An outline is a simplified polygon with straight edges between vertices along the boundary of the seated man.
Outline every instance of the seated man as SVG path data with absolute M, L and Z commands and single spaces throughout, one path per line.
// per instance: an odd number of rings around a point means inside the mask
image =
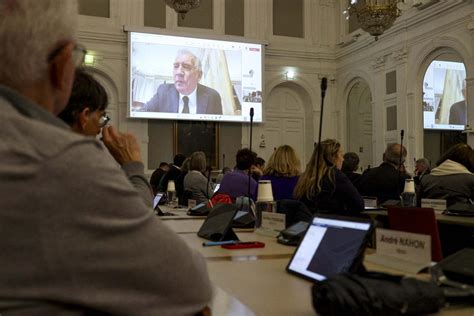
M 161 84 L 152 99 L 147 102 L 144 106 L 138 102 L 134 102 L 135 109 L 151 112 L 163 112 L 195 114 L 222 114 L 222 110 L 221 97 L 217 91 L 209 87 L 199 84 L 202 77 L 202 67 L 201 62 L 192 52 L 185 50 L 180 50 L 173 65 L 173 72 L 174 84 Z
M 249 179 L 250 177 L 250 196 L 255 202 L 257 195 L 257 183 L 251 176 L 249 177 L 249 171 L 254 164 L 257 156 L 255 152 L 253 152 L 246 148 L 245 148 L 238 151 L 236 155 L 236 166 L 233 171 L 225 174 L 220 184 L 219 193 L 228 194 L 234 201 L 237 197 L 249 195 Z
M 66 106 L 70 95 L 76 68 L 83 62 L 85 50 L 76 42 L 76 30 L 78 21 L 77 1 L 37 0 L 0 1 L 0 42 L 9 44 L 0 46 L 0 133 L 2 137 L 0 148 L 0 224 L 2 232 L 0 266 L 0 314 L 5 315 L 77 315 L 93 314 L 126 315 L 193 315 L 203 310 L 209 303 L 212 293 L 205 262 L 201 256 L 189 249 L 185 242 L 157 218 L 101 143 L 93 137 L 85 137 L 72 132 L 67 124 L 55 116 Z M 119 133 L 109 128 L 103 131 L 103 142 L 112 153 L 126 147 L 133 161 L 142 162 L 139 143 L 133 135 Z
M 376 196 L 379 204 L 383 203 L 390 199 L 399 201 L 401 192 L 403 192 L 405 179 L 410 178 L 408 174 L 402 170 L 407 153 L 405 147 L 401 148 L 401 144 L 393 143 L 388 145 L 383 156 L 383 163 L 378 167 L 372 168 L 364 172 L 364 173 L 357 184 L 357 188 L 362 196 Z M 402 156 L 400 160 L 400 155 Z

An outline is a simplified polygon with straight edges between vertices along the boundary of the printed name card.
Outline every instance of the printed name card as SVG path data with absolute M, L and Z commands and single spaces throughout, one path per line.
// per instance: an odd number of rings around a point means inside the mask
M 431 262 L 431 236 L 391 230 L 385 229 L 376 229 L 376 254 L 367 256 L 366 259 L 371 262 L 399 270 L 411 273 L 416 273 L 424 268 L 429 266 Z
M 441 213 L 447 209 L 447 204 L 446 200 L 440 199 L 422 199 L 421 202 L 421 207 L 426 208 L 433 208 L 436 213 Z
M 256 230 L 256 232 L 262 235 L 276 237 L 280 231 L 286 229 L 286 215 L 284 214 L 269 212 L 262 212 L 262 222 L 261 227 Z

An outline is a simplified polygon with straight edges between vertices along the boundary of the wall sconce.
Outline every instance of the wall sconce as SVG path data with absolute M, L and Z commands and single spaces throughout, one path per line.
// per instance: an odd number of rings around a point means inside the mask
M 93 65 L 94 63 L 95 58 L 94 55 L 88 54 L 86 54 L 84 58 L 84 63 L 87 65 Z
M 293 80 L 295 77 L 295 72 L 291 70 L 288 70 L 288 71 L 284 73 L 284 76 L 285 80 Z

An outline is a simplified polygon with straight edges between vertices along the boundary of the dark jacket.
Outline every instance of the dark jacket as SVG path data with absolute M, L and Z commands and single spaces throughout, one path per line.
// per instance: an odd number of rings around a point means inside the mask
M 145 105 L 145 110 L 149 112 L 164 112 L 177 113 L 179 108 L 179 93 L 173 84 L 160 84 L 156 93 Z M 197 114 L 222 114 L 222 110 L 221 97 L 217 91 L 209 87 L 199 84 L 198 83 L 196 94 Z
M 364 210 L 364 202 L 362 197 L 354 186 L 344 173 L 338 169 L 334 168 L 334 176 L 335 180 L 333 184 L 327 175 L 322 179 L 322 188 L 321 192 L 310 200 L 306 198 L 300 200 L 309 207 L 312 212 L 337 214 L 340 215 L 356 215 Z
M 378 167 L 372 168 L 364 172 L 357 185 L 358 190 L 362 196 L 373 196 L 377 197 L 378 203 L 382 203 L 390 199 L 399 200 L 401 192 L 404 190 L 404 185 L 405 179 L 410 178 L 406 173 L 400 173 L 400 177 L 397 169 L 389 163 L 384 162 Z

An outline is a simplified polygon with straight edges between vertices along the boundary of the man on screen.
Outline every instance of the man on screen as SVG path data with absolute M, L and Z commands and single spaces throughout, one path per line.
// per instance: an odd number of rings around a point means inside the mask
M 178 113 L 201 114 L 222 114 L 222 110 L 221 97 L 217 91 L 209 87 L 199 84 L 202 74 L 202 67 L 201 62 L 192 52 L 185 50 L 180 50 L 173 65 L 173 74 L 174 84 L 161 84 L 156 93 L 144 106 L 144 110 L 150 112 L 165 112 Z
M 454 103 L 450 108 L 449 120 L 449 124 L 458 125 L 466 125 L 467 119 L 467 114 L 466 95 L 466 82 L 467 81 L 463 80 L 462 91 L 463 97 L 464 95 L 464 100 Z

